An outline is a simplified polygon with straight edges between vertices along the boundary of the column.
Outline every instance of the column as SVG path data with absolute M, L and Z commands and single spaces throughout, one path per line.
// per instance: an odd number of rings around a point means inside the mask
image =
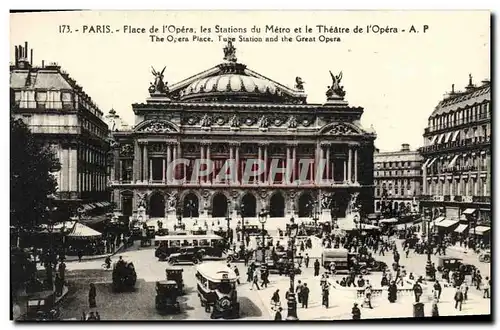
M 295 182 L 297 176 L 296 169 L 296 152 L 297 146 L 294 145 L 292 151 L 292 177 L 291 179 L 292 183 Z
M 333 156 L 332 154 L 331 164 L 330 177 L 333 184 L 335 182 L 335 178 L 334 174 L 335 170 L 334 165 L 335 167 L 335 161 Z
M 205 159 L 205 146 L 202 144 L 200 144 L 200 161 L 201 162 Z M 198 175 L 197 181 L 198 179 L 200 183 L 203 183 L 204 181 L 204 179 L 200 179 L 202 178 Z M 201 163 L 200 163 L 200 167 L 201 169 Z M 195 169 L 198 171 L 200 169 Z M 200 203 L 202 202 L 200 201 L 199 201 Z
M 289 175 L 290 173 L 290 146 L 287 146 L 286 149 L 286 163 L 285 174 L 285 178 L 284 182 L 286 183 L 290 183 Z
M 319 183 L 317 172 L 319 167 L 320 162 L 321 150 L 320 145 L 321 144 L 317 143 L 315 153 L 314 165 L 313 166 L 312 179 L 316 184 Z
M 326 146 L 326 151 L 325 149 L 326 157 L 326 181 L 329 182 L 330 176 L 330 146 L 328 146 L 330 145 Z
M 352 182 L 352 150 L 349 146 L 348 159 L 348 174 L 347 172 L 348 177 L 347 180 L 349 183 Z
M 235 168 L 234 167 L 230 167 L 234 165 L 234 145 L 233 147 L 230 143 L 229 145 L 229 166 L 231 175 L 230 182 L 231 183 L 235 182 L 234 181 L 234 176 L 235 178 L 234 172 Z
M 149 159 L 149 181 L 152 181 L 153 179 L 152 172 L 153 168 L 153 164 L 152 163 L 153 159 Z
M 235 181 L 238 182 L 239 182 L 239 165 L 240 161 L 239 156 L 239 146 L 238 144 L 235 148 L 236 158 L 236 176 Z
M 166 173 L 168 168 L 171 164 L 172 159 L 171 161 L 172 146 L 169 144 L 167 144 L 167 153 L 166 164 L 164 164 L 163 173 L 163 177 L 164 177 L 163 181 L 165 181 L 165 178 L 170 182 L 172 178 L 168 177 L 166 177 Z M 175 158 L 175 152 L 173 152 L 174 156 Z M 165 163 L 165 158 L 164 161 Z
M 260 144 L 258 147 L 258 159 L 259 165 L 260 167 L 260 162 L 262 159 L 262 147 Z M 260 174 L 257 177 L 257 183 L 260 183 L 262 175 Z M 260 173 L 260 168 L 259 167 L 259 171 Z
M 354 182 L 357 183 L 358 183 L 358 150 L 357 148 L 355 149 L 354 150 Z
M 267 145 L 268 144 L 264 145 L 264 175 L 263 179 L 266 184 L 268 183 L 268 149 Z
M 347 182 L 347 163 L 345 159 L 343 160 L 343 164 L 344 172 L 343 170 L 344 183 Z
M 138 141 L 134 141 L 134 153 L 133 166 L 133 170 L 132 179 L 134 183 L 140 180 L 140 161 L 139 163 L 140 157 L 140 148 L 137 142 Z
M 180 173 L 178 176 L 176 175 L 176 179 L 184 179 L 183 176 L 185 176 L 185 169 L 184 171 L 185 165 L 181 165 L 176 168 L 176 172 L 177 174 L 177 170 L 181 172 Z M 177 146 L 176 147 L 177 156 L 176 157 L 177 159 L 181 159 L 182 157 L 182 149 L 181 142 L 178 142 Z
M 143 147 L 143 156 L 142 160 L 143 168 L 143 175 L 142 179 L 143 181 L 147 181 L 148 179 L 148 163 L 149 163 L 148 159 L 147 148 L 147 144 L 144 144 Z
M 209 143 L 206 147 L 206 158 L 208 162 L 207 163 L 207 169 L 209 172 L 209 173 L 205 178 L 205 182 L 211 182 L 210 175 L 212 170 L 210 161 L 211 157 L 211 150 L 210 145 Z
M 427 190 L 427 167 L 424 163 L 422 166 L 422 177 L 423 191 L 423 195 L 428 195 Z M 453 177 L 452 182 L 454 182 L 454 178 Z
M 165 183 L 166 179 L 166 161 L 164 157 L 162 160 L 162 182 Z
M 123 160 L 120 159 L 119 161 L 118 178 L 119 182 L 121 183 L 123 176 Z

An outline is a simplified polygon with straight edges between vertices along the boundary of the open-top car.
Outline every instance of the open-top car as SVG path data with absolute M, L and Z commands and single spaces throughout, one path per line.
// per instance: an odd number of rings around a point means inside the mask
M 160 312 L 173 312 L 178 313 L 181 311 L 179 302 L 177 300 L 179 293 L 178 294 L 179 289 L 175 280 L 167 280 L 165 281 L 156 281 L 156 290 L 155 305 L 156 309 Z
M 113 290 L 116 292 L 120 292 L 134 289 L 137 278 L 137 274 L 136 273 L 135 268 L 132 262 L 127 262 L 120 260 L 114 264 L 112 277 L 113 283 Z
M 453 257 L 449 256 L 439 256 L 438 259 L 437 270 L 441 272 L 446 270 L 451 271 L 459 271 L 465 275 L 471 275 L 476 267 L 473 265 L 464 263 L 462 258 Z
M 167 258 L 167 262 L 172 265 L 176 265 L 175 264 L 187 262 L 195 264 L 202 262 L 203 257 L 205 253 L 206 252 L 202 249 L 199 250 L 194 248 L 184 248 L 186 249 L 182 249 L 177 253 L 173 253 Z
M 55 293 L 52 291 L 43 291 L 41 292 L 37 292 L 29 295 L 27 302 L 27 309 L 26 314 L 24 319 L 31 321 L 52 321 L 60 319 L 60 313 L 59 309 L 55 305 Z

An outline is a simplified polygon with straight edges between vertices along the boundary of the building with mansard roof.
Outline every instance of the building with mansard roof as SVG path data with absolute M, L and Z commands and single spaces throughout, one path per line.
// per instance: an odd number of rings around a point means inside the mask
M 447 220 L 446 224 L 450 229 L 462 233 L 467 233 L 467 230 L 473 231 L 475 225 L 482 222 L 488 223 L 491 218 L 491 90 L 491 83 L 487 79 L 477 86 L 473 84 L 471 75 L 468 84 L 462 92 L 455 91 L 453 86 L 451 91 L 438 104 L 429 118 L 428 126 L 424 132 L 424 145 L 420 151 L 424 158 L 423 173 L 423 194 L 420 205 L 425 210 L 429 210 L 434 218 L 441 216 Z M 464 214 L 475 214 L 474 220 L 476 224 L 467 223 Z M 487 226 L 481 226 L 481 232 L 487 231 Z
M 332 214 L 340 218 L 350 211 L 354 202 L 365 212 L 373 213 L 373 160 L 375 133 L 372 129 L 365 129 L 359 124 L 364 108 L 349 106 L 341 82 L 342 74 L 332 75 L 332 86 L 328 86 L 325 104 L 309 104 L 302 79 L 297 77 L 293 89 L 252 70 L 237 60 L 234 46 L 230 42 L 224 49 L 224 59 L 220 64 L 172 85 L 164 84 L 164 71 L 153 71 L 155 80 L 149 87 L 150 96 L 145 102 L 132 105 L 136 120 L 132 129 L 113 132 L 115 169 L 111 184 L 114 202 L 123 213 L 130 216 L 141 210 L 150 218 L 176 217 L 176 212 L 182 217 L 220 218 L 235 217 L 238 212 L 247 218 L 254 218 L 265 208 L 271 218 L 310 217 L 313 212 L 329 218 Z M 214 170 L 210 175 L 197 176 L 196 160 L 210 160 Z M 256 160 L 263 173 L 246 178 L 245 169 L 251 160 Z M 223 171 L 227 160 L 236 165 L 227 178 L 221 178 L 216 175 Z M 169 168 L 183 158 L 190 164 L 177 164 L 169 173 Z M 272 174 L 272 168 L 279 168 L 283 173 Z M 325 169 L 314 171 L 322 161 Z
M 61 209 L 73 215 L 78 209 L 88 212 L 105 212 L 107 208 L 111 208 L 107 186 L 106 157 L 109 148 L 108 139 L 108 127 L 103 120 L 103 114 L 93 101 L 73 79 L 55 63 L 47 65 L 42 61 L 42 66 L 32 66 L 33 50 L 31 50 L 31 60 L 28 59 L 28 43 L 15 47 L 15 62 L 10 68 L 11 112 L 15 118 L 21 118 L 28 126 L 31 132 L 39 139 L 53 148 L 61 164 L 61 170 L 55 174 L 58 186 L 55 200 Z

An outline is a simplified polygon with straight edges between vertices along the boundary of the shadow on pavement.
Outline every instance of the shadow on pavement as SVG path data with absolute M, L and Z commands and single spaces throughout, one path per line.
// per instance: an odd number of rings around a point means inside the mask
M 240 307 L 240 318 L 251 317 L 260 317 L 263 315 L 261 310 L 253 301 L 246 297 L 239 297 Z

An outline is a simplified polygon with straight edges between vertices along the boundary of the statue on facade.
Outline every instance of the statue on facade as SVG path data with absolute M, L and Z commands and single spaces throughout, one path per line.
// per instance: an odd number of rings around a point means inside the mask
M 259 125 L 260 128 L 268 128 L 269 126 L 269 121 L 267 117 L 267 116 L 264 115 L 263 117 L 262 115 Z
M 163 81 L 164 76 L 164 72 L 166 68 L 166 67 L 163 68 L 161 72 L 157 72 L 152 66 L 152 73 L 155 77 L 155 79 L 154 83 L 151 83 L 149 89 L 150 94 L 157 93 L 163 94 L 168 92 L 167 82 Z
M 236 49 L 233 45 L 231 40 L 229 40 L 227 44 L 223 49 L 224 53 L 224 60 L 232 62 L 236 62 L 237 60 L 235 53 L 236 55 Z
M 288 127 L 289 128 L 293 128 L 291 129 L 297 128 L 297 121 L 296 117 L 292 115 L 289 120 Z
M 329 209 L 332 201 L 332 196 L 328 194 L 324 194 L 322 195 L 321 204 L 321 208 L 324 209 Z
M 178 197 L 177 192 L 174 191 L 169 194 L 167 192 L 167 200 L 168 210 L 175 210 L 177 206 L 177 201 Z
M 210 127 L 212 123 L 211 118 L 207 115 L 209 114 L 205 114 L 202 119 L 201 122 L 201 126 L 204 127 Z
M 304 86 L 305 82 L 303 81 L 301 77 L 296 77 L 296 82 L 295 89 L 299 90 L 300 91 L 304 91 Z
M 138 205 L 139 209 L 141 207 L 145 208 L 146 204 L 146 201 L 147 193 L 138 193 Z
M 328 98 L 337 96 L 338 97 L 343 97 L 345 96 L 345 92 L 343 88 L 344 87 L 340 85 L 343 75 L 342 70 L 338 75 L 334 75 L 331 71 L 329 71 L 332 79 L 332 85 L 328 87 L 326 94 Z
M 240 127 L 240 121 L 237 115 L 233 115 L 230 120 L 230 127 L 231 127 L 235 128 Z
M 349 213 L 356 212 L 358 207 L 357 206 L 357 199 L 359 195 L 359 192 L 357 192 L 351 194 L 351 198 L 348 205 L 347 213 Z

